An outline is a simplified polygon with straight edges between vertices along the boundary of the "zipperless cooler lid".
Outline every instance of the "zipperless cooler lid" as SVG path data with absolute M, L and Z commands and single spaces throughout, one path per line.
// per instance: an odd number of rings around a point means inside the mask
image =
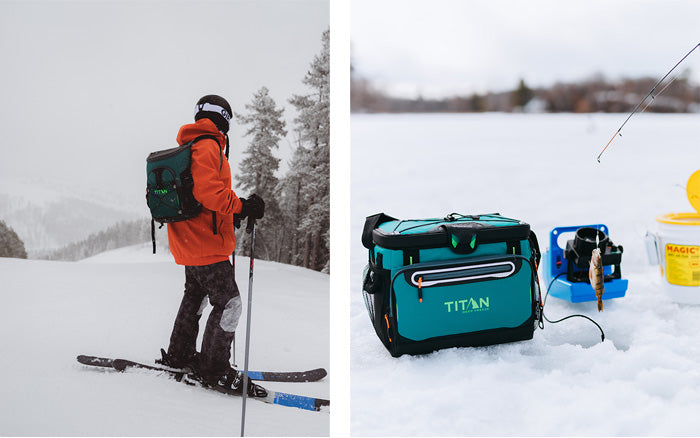
M 490 214 L 466 216 L 452 213 L 445 218 L 410 220 L 397 220 L 384 215 L 381 222 L 371 232 L 372 243 L 388 249 L 429 248 L 449 247 L 462 252 L 471 252 L 480 243 L 489 243 L 513 240 L 524 240 L 528 238 L 530 231 L 530 225 L 518 220 L 504 217 L 498 214 Z

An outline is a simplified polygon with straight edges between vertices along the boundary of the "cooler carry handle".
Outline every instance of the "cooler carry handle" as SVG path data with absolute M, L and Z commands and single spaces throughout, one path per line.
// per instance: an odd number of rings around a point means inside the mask
M 383 213 L 379 213 L 367 217 L 364 226 L 362 236 L 362 243 L 364 247 L 371 250 L 374 246 L 372 235 L 373 230 L 383 223 L 396 219 Z
M 511 261 L 503 261 L 498 262 L 446 268 L 428 269 L 416 271 L 411 274 L 410 281 L 413 286 L 420 288 L 434 286 L 447 283 L 493 278 L 505 278 L 515 273 L 517 269 L 515 264 Z

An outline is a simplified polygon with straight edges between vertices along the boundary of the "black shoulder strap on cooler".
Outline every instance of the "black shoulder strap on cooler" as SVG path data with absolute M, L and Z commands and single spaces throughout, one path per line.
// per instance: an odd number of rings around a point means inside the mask
M 374 246 L 372 235 L 373 230 L 383 223 L 397 219 L 387 215 L 383 213 L 380 213 L 367 217 L 364 226 L 362 236 L 362 243 L 364 247 L 371 250 Z
M 151 223 L 151 232 L 152 242 L 153 254 L 156 254 L 156 250 L 155 229 L 155 220 L 152 216 Z M 164 223 L 163 222 L 159 222 L 160 224 L 159 229 L 163 227 Z
M 532 255 L 535 261 L 535 269 L 539 266 L 541 258 L 540 250 L 537 238 L 534 232 L 531 229 L 528 238 L 531 247 Z

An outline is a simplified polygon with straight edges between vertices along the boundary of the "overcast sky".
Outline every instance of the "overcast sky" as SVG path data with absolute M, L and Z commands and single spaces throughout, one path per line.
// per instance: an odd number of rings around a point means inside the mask
M 307 94 L 310 90 L 301 82 L 314 57 L 320 53 L 322 33 L 329 27 L 329 0 L 135 1 L 0 1 L 0 133 L 0 175 L 48 178 L 58 184 L 73 185 L 80 181 L 83 185 L 112 187 L 123 182 L 138 191 L 138 200 L 142 200 L 145 181 L 145 159 L 148 152 L 174 146 L 179 126 L 193 121 L 194 105 L 201 96 L 212 93 L 224 96 L 236 112 L 241 112 L 260 87 L 267 86 L 278 105 L 285 107 L 291 142 L 293 109 L 286 101 L 294 94 Z M 231 124 L 232 161 L 236 161 L 247 143 L 241 137 L 244 128 Z M 289 155 L 290 146 L 285 142 L 280 153 Z
M 677 0 L 420 0 L 351 0 L 351 19 L 352 61 L 356 71 L 397 95 L 431 97 L 487 91 L 502 91 L 514 88 L 521 77 L 531 86 L 549 85 L 556 81 L 575 80 L 601 73 L 610 78 L 646 75 L 660 78 L 685 54 L 700 42 L 700 1 Z M 692 81 L 700 84 L 700 48 L 678 68 L 692 70 Z

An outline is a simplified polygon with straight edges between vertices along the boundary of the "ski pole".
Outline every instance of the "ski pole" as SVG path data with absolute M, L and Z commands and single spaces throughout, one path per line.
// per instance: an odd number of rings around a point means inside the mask
M 235 233 L 235 230 L 240 228 L 241 222 L 240 217 L 236 214 L 234 214 L 233 220 L 234 230 Z M 232 361 L 234 368 L 236 367 L 235 350 L 236 350 L 235 345 L 235 331 L 234 333 L 232 343 Z M 235 268 L 236 264 L 235 259 L 235 247 L 232 253 L 233 279 L 235 283 Z
M 242 409 L 241 432 L 240 437 L 244 436 L 245 419 L 248 384 L 248 375 L 249 353 L 250 341 L 251 321 L 252 299 L 252 291 L 254 264 L 255 232 L 255 218 L 249 217 L 246 231 L 251 233 L 250 267 L 249 273 L 248 298 L 246 332 L 245 352 L 244 361 L 244 381 L 242 399 Z
M 233 339 L 231 342 L 231 361 L 235 369 L 236 363 L 236 332 L 233 332 Z M 233 282 L 236 283 L 236 251 L 235 248 L 231 254 L 231 264 L 233 267 Z

